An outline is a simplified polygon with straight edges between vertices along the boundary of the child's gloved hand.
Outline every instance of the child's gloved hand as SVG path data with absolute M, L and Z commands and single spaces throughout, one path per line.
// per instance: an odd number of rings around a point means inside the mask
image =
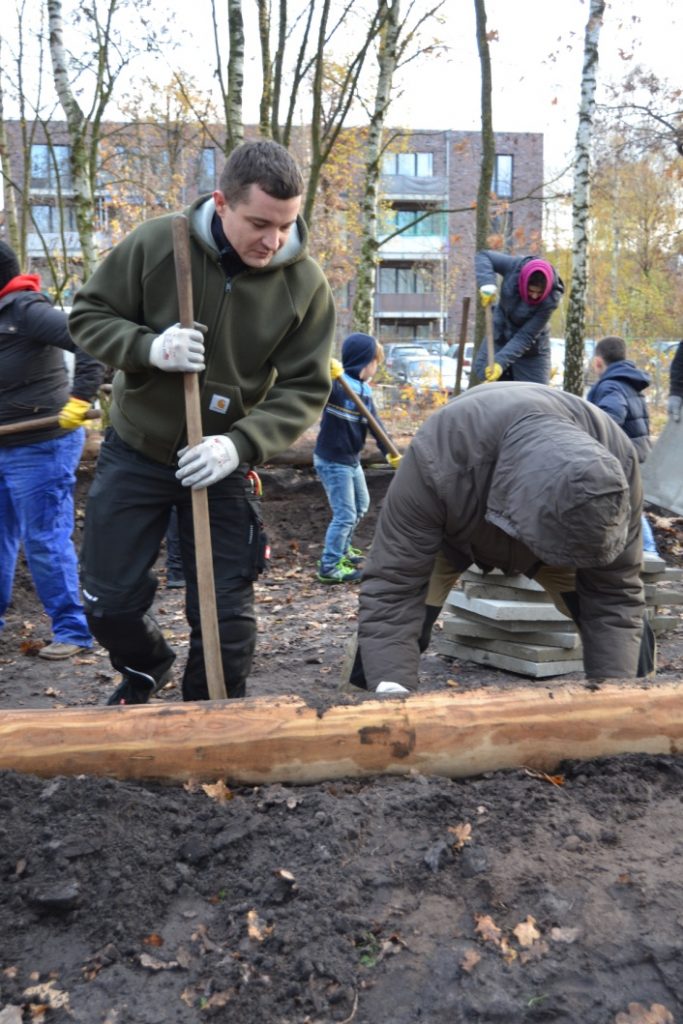
M 497 295 L 497 287 L 492 284 L 484 285 L 479 288 L 480 301 L 483 308 L 485 308 L 495 302 Z
M 485 382 L 494 382 L 500 379 L 503 372 L 502 366 L 495 361 L 492 366 L 487 366 L 485 370 Z
M 338 360 L 333 357 L 330 361 L 330 376 L 333 381 L 337 379 L 342 376 L 344 371 L 342 363 Z
M 401 454 L 395 454 L 388 453 L 386 456 L 386 461 L 394 471 L 397 470 L 402 458 Z

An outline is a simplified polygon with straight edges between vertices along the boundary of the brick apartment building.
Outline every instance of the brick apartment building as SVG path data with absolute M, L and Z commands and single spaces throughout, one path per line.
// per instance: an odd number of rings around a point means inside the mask
M 455 340 L 459 334 L 463 296 L 474 295 L 473 269 L 476 201 L 481 155 L 481 136 L 475 132 L 418 130 L 394 134 L 382 167 L 378 258 L 374 306 L 375 332 L 383 342 L 421 338 Z M 125 149 L 129 180 L 124 202 L 130 226 L 143 219 L 176 209 L 214 187 L 225 157 L 201 130 L 186 130 L 181 143 L 170 156 L 168 126 L 120 126 L 109 127 L 106 146 L 110 162 Z M 20 184 L 24 174 L 23 152 L 29 149 L 26 176 L 32 220 L 26 227 L 27 268 L 41 272 L 45 284 L 50 287 L 51 263 L 46 254 L 74 273 L 63 293 L 63 302 L 68 303 L 79 278 L 79 246 L 74 217 L 68 142 L 62 125 L 51 125 L 50 143 L 36 131 L 27 145 L 16 122 L 7 124 L 10 180 Z M 493 207 L 490 245 L 512 252 L 535 252 L 541 249 L 542 223 L 543 135 L 534 133 L 495 133 L 496 154 L 492 190 L 497 200 Z M 113 243 L 115 222 L 121 231 L 122 208 L 121 187 L 112 195 L 106 157 L 97 182 L 97 247 L 104 252 Z M 352 328 L 353 278 L 337 291 L 340 338 Z M 21 189 L 17 185 L 16 206 L 21 209 Z M 315 226 L 311 245 L 315 255 Z M 8 237 L 3 224 L 0 237 Z

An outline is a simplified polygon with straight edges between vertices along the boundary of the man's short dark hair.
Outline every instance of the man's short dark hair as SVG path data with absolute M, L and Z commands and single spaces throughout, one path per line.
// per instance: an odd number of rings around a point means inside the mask
M 595 354 L 601 357 L 605 363 L 610 364 L 615 362 L 624 360 L 626 357 L 626 346 L 625 342 L 622 338 L 615 336 L 608 336 L 597 342 L 595 349 Z
M 246 199 L 251 185 L 255 184 L 271 197 L 278 199 L 290 199 L 302 195 L 304 187 L 303 177 L 297 163 L 286 149 L 275 141 L 261 139 L 244 143 L 232 151 L 222 171 L 219 181 L 219 187 L 231 209 Z

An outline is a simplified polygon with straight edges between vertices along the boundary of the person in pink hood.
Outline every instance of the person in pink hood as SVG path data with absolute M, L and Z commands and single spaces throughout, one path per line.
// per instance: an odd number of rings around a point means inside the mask
M 495 360 L 493 367 L 487 366 L 487 347 L 481 344 L 475 360 L 474 371 L 482 381 L 509 380 L 546 384 L 550 381 L 551 359 L 548 323 L 564 292 L 564 284 L 552 265 L 546 260 L 529 256 L 522 257 L 512 256 L 493 250 L 484 250 L 475 255 L 475 275 L 482 305 L 493 305 L 493 317 Z M 497 274 L 502 278 L 498 285 Z

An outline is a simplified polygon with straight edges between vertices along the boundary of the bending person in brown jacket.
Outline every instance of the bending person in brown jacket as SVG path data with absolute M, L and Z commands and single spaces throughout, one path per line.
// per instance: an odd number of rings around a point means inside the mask
M 496 568 L 538 579 L 561 609 L 575 620 L 582 638 L 585 673 L 590 678 L 646 676 L 654 667 L 654 638 L 646 619 L 643 588 L 640 576 L 642 553 L 641 527 L 642 495 L 637 455 L 626 435 L 609 417 L 582 399 L 542 385 L 514 382 L 489 384 L 458 397 L 429 418 L 415 436 L 387 493 L 360 587 L 359 647 L 350 682 L 380 694 L 408 692 L 417 689 L 419 657 L 429 642 L 432 627 L 449 592 L 461 572 L 474 563 L 485 571 Z

